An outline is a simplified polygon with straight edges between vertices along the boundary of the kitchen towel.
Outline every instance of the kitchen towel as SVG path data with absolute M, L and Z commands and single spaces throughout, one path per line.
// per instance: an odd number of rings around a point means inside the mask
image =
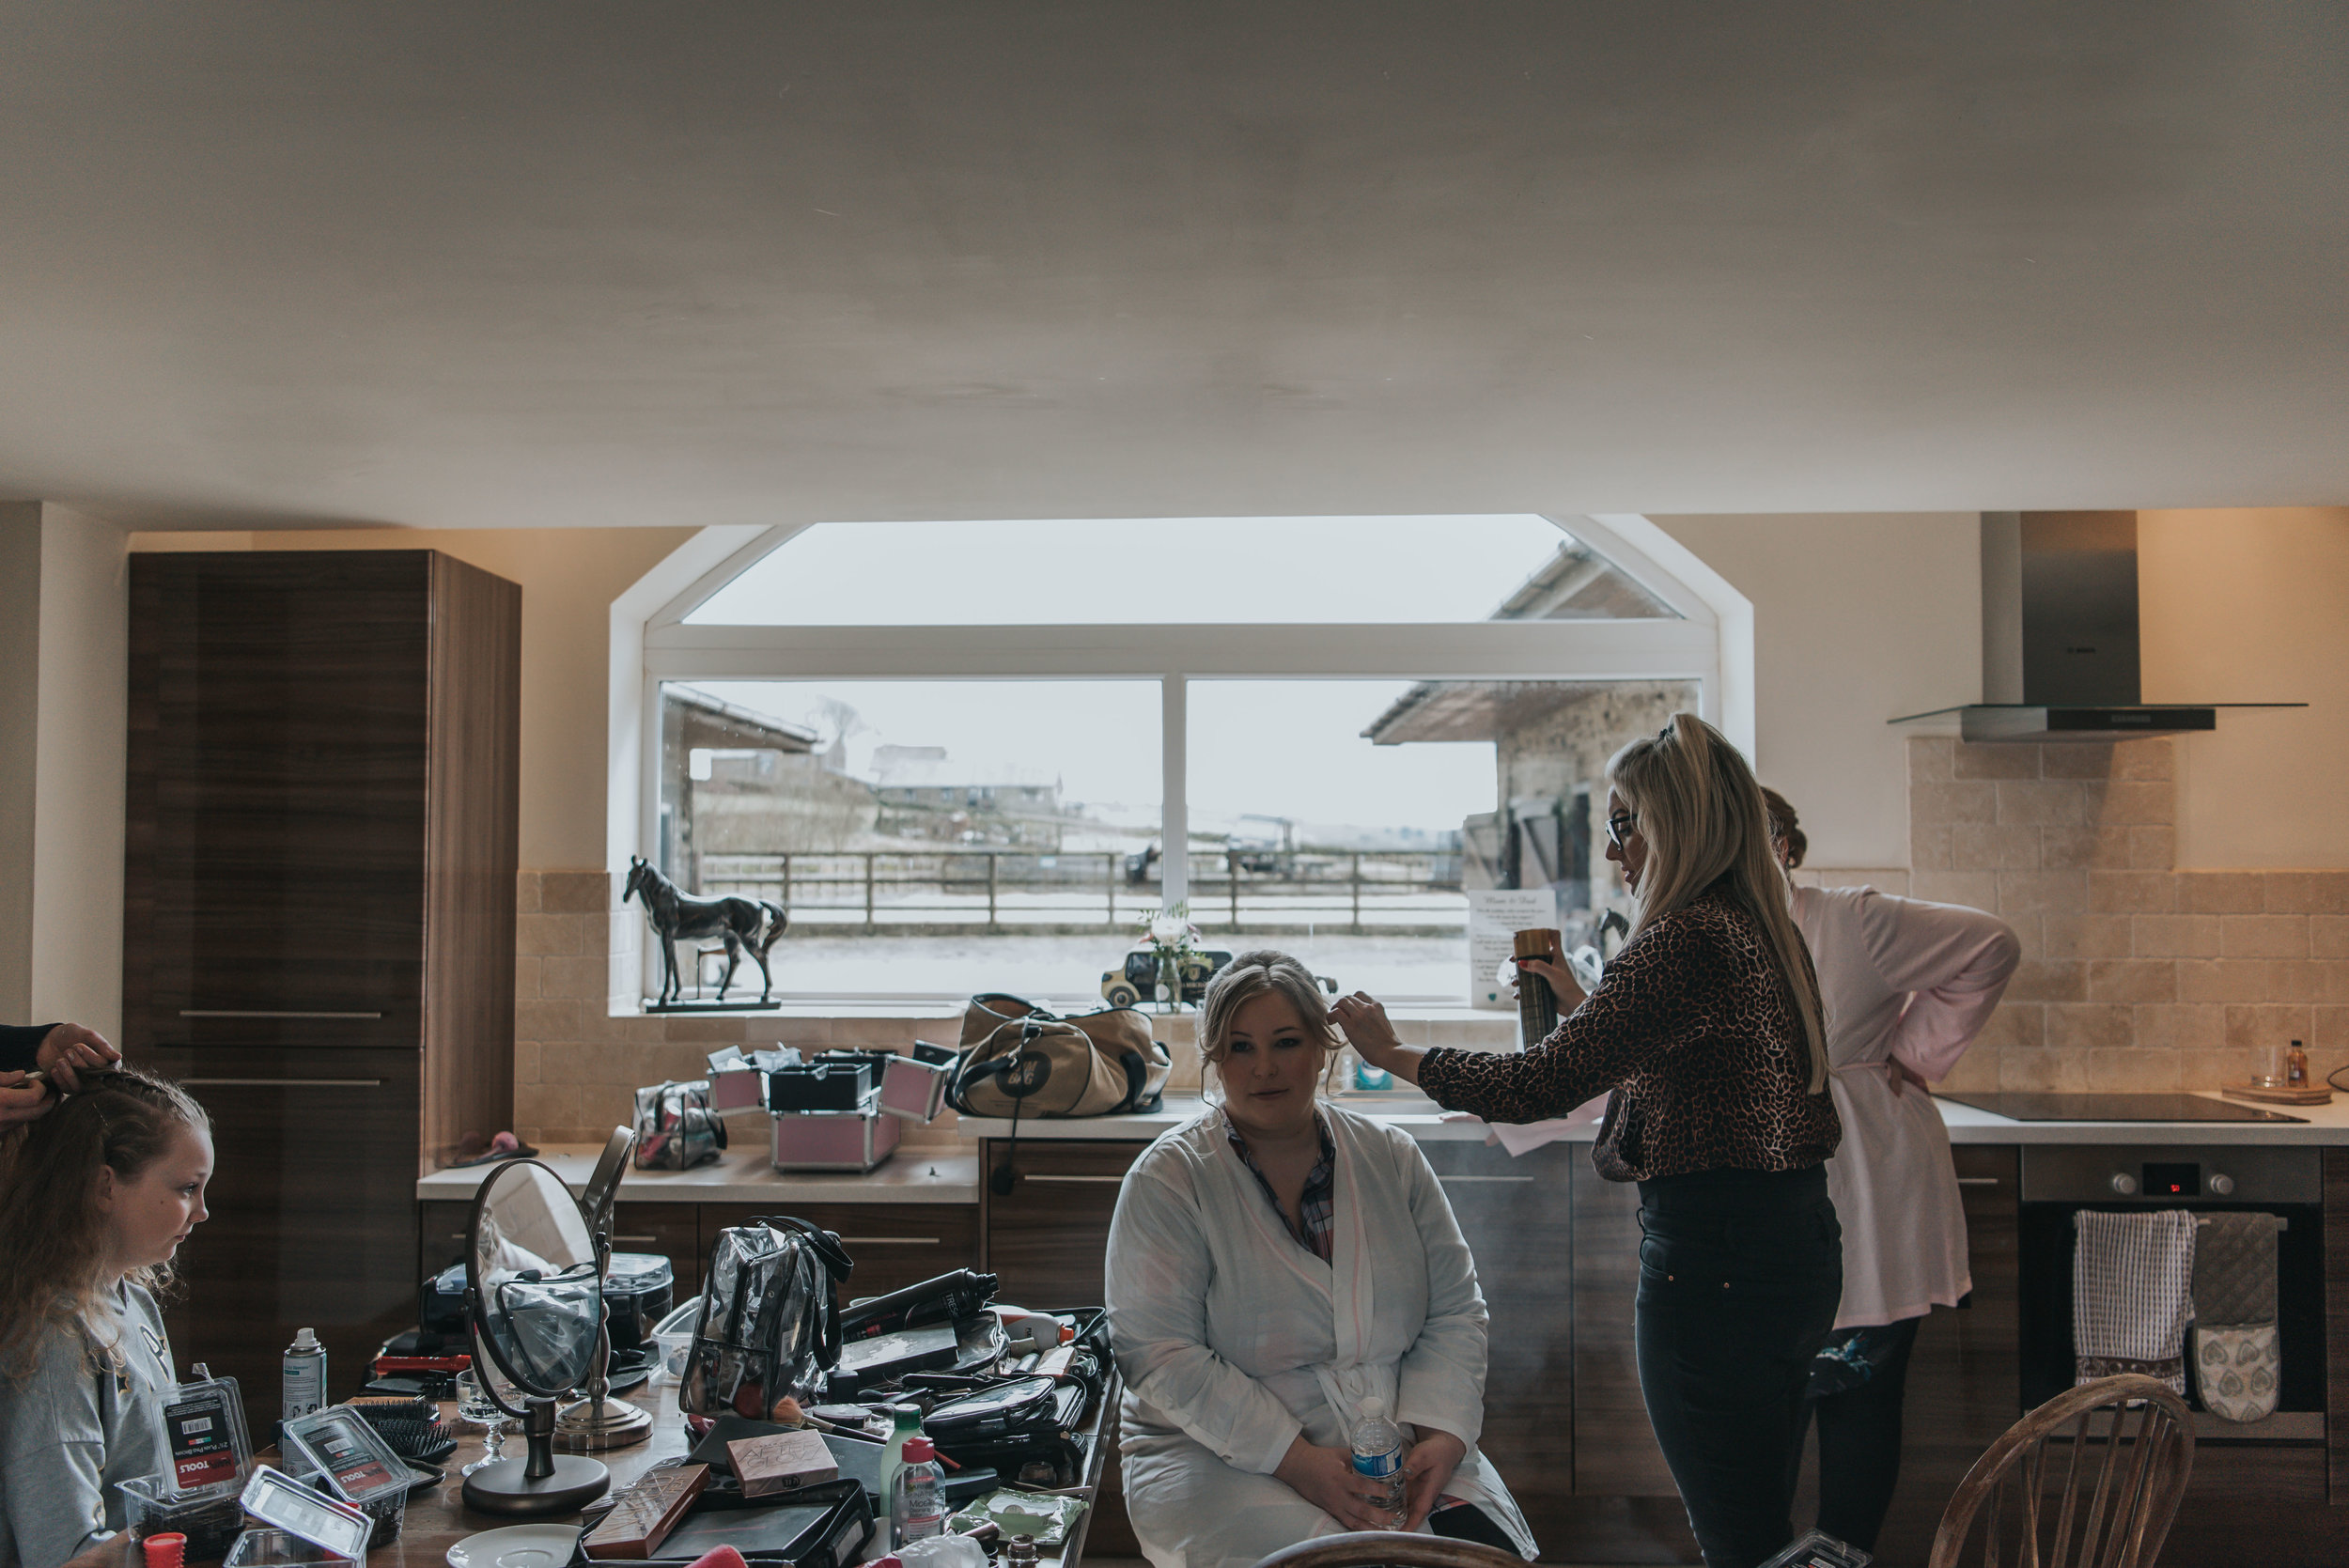
M 2073 1315 L 2077 1384 L 2128 1372 L 2159 1377 L 2183 1396 L 2185 1390 L 2185 1337 L 2192 1312 L 2191 1292 L 2196 1241 L 2194 1217 L 2187 1212 L 2115 1213 L 2083 1210 L 2074 1214 L 2076 1235 Z
M 2281 1228 L 2281 1217 L 2264 1213 L 2222 1213 L 2204 1216 L 2198 1229 L 2192 1273 L 2194 1325 L 2191 1343 L 2197 1390 L 2207 1409 L 2232 1422 L 2260 1421 L 2276 1410 L 2280 1390 L 2280 1356 L 2277 1323 L 2277 1237 Z

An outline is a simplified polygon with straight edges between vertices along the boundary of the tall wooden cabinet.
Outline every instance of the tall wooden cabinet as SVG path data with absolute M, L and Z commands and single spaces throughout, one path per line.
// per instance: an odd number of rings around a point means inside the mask
M 511 1124 L 521 589 L 435 551 L 142 554 L 132 557 L 123 1042 L 129 1055 L 179 1078 L 214 1118 L 216 1157 L 208 1221 L 180 1250 L 184 1292 L 169 1314 L 176 1354 L 241 1378 L 257 1436 L 277 1416 L 277 1354 L 300 1327 L 315 1327 L 329 1348 L 333 1394 L 349 1394 L 381 1340 L 414 1322 L 419 1241 L 412 1183 L 471 1134 L 485 1137 Z

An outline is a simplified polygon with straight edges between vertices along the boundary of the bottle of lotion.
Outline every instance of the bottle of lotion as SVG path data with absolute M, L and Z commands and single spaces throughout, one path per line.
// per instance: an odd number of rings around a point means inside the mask
M 281 1421 L 290 1421 L 322 1408 L 326 1402 L 327 1353 L 310 1327 L 299 1329 L 295 1342 L 283 1353 Z

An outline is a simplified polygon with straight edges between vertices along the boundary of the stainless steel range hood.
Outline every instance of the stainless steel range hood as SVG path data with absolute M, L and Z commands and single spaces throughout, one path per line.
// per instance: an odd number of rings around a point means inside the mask
M 1981 520 L 1983 635 L 1983 702 L 1892 720 L 1896 723 L 1956 713 L 1966 741 L 2105 741 L 2139 736 L 2215 730 L 2218 708 L 2232 706 L 2301 706 L 2305 704 L 2148 704 L 2141 702 L 2136 513 L 2132 511 L 1985 512 Z

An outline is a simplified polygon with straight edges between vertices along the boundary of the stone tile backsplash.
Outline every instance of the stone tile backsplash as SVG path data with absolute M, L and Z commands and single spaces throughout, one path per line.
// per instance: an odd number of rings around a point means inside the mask
M 2258 1047 L 2303 1040 L 2316 1076 L 2349 1064 L 2349 871 L 2182 872 L 2174 869 L 2175 743 L 2160 737 L 2114 743 L 1968 745 L 1951 738 L 1914 738 L 1909 743 L 1910 865 L 1802 872 L 1801 879 L 1968 905 L 1996 912 L 2017 931 L 2025 956 L 2000 1008 L 1949 1080 L 1952 1086 L 2020 1089 L 2203 1089 L 2249 1074 Z M 953 1039 L 957 1014 L 814 1017 L 754 1014 L 681 1017 L 613 1016 L 635 986 L 644 920 L 603 872 L 522 872 L 517 942 L 516 1132 L 532 1141 L 595 1141 L 630 1116 L 639 1084 L 705 1076 L 705 1054 L 722 1045 L 907 1045 L 915 1037 Z M 1176 1061 L 1172 1087 L 1195 1090 L 1201 1074 L 1187 1015 L 1156 1020 Z M 1416 1029 L 1428 1044 L 1488 1043 L 1493 1018 L 1469 1017 Z M 952 1143 L 952 1112 L 934 1127 L 908 1130 L 908 1143 Z
M 2184 872 L 2174 869 L 2175 743 L 2163 737 L 2123 742 L 1971 745 L 1942 737 L 1909 740 L 1911 896 L 1968 905 L 1996 912 L 2018 932 L 2025 955 L 1999 1011 L 1949 1080 L 1952 1086 L 2018 1089 L 2206 1089 L 2250 1073 L 2257 1048 L 2301 1039 L 2317 1076 L 2349 1063 L 2349 871 Z

